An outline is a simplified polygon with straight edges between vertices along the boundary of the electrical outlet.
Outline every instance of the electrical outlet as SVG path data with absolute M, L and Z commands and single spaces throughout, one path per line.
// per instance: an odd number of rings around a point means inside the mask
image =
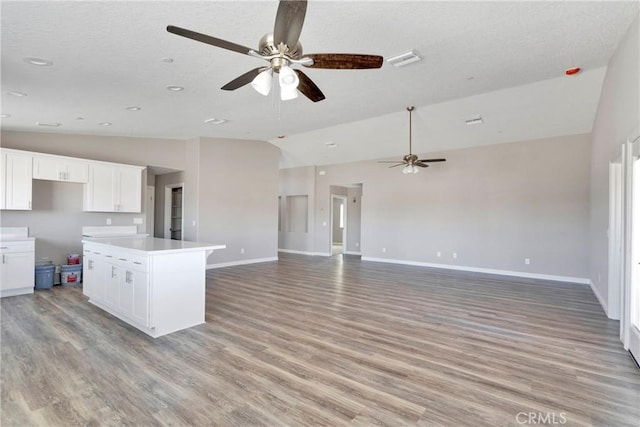
M 133 220 L 133 224 L 135 224 L 139 225 L 143 224 L 143 219 L 141 218 L 134 218 Z
M 241 248 L 240 251 L 241 254 L 244 254 L 245 253 L 245 249 L 243 248 Z
M 384 246 L 382 249 L 383 254 L 384 253 L 386 253 L 386 249 Z
M 525 265 L 529 265 L 530 263 L 530 258 L 525 258 L 524 261 Z
M 325 220 L 323 223 L 322 221 L 322 226 L 326 226 L 325 227 L 327 226 L 327 222 Z
M 192 226 L 195 227 L 196 226 L 196 222 L 194 219 L 192 222 Z
M 357 241 L 355 244 L 356 247 L 359 247 L 359 243 Z
M 437 253 L 437 257 L 441 257 L 442 254 L 441 251 L 438 251 Z
M 112 223 L 112 222 L 111 218 L 106 218 L 106 223 L 107 225 L 111 225 Z
M 453 259 L 457 259 L 457 254 L 455 251 L 452 255 Z

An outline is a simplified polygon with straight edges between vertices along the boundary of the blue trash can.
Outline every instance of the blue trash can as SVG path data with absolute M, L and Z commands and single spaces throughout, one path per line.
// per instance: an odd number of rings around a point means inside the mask
M 62 286 L 78 285 L 81 283 L 82 269 L 82 264 L 76 264 L 72 265 L 61 265 L 61 282 Z
M 49 264 L 40 264 L 35 266 L 35 289 L 39 290 L 44 289 L 49 289 L 53 287 L 54 283 L 54 279 L 55 265 Z

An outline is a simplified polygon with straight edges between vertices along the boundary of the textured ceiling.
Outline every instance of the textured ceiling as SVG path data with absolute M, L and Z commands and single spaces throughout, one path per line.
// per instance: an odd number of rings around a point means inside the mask
M 379 54 L 387 58 L 415 48 L 424 60 L 400 69 L 385 64 L 380 70 L 305 70 L 327 96 L 326 100 L 315 104 L 303 97 L 285 102 L 259 95 L 249 85 L 231 93 L 218 89 L 241 73 L 264 64 L 259 60 L 169 34 L 164 30 L 170 23 L 255 48 L 262 34 L 272 31 L 277 1 L 57 2 L 1 2 L 2 43 L 2 112 L 12 116 L 2 120 L 2 129 L 180 138 L 200 136 L 271 140 L 283 149 L 283 165 L 317 164 L 394 155 L 406 151 L 406 105 L 417 105 L 416 132 L 444 142 L 423 148 L 427 151 L 486 143 L 497 138 L 464 130 L 456 134 L 429 134 L 429 129 L 447 133 L 446 123 L 464 118 L 464 114 L 489 114 L 485 124 L 501 123 L 490 131 L 501 136 L 496 140 L 513 140 L 590 130 L 605 65 L 638 12 L 639 2 L 546 2 L 310 1 L 301 40 L 306 53 L 342 52 Z M 53 67 L 36 67 L 23 61 L 24 56 L 53 60 Z M 560 75 L 570 66 L 579 66 L 586 70 L 571 81 Z M 213 116 L 230 120 L 227 124 L 215 126 L 202 123 Z M 516 108 L 535 119 L 510 121 Z M 384 131 L 371 135 L 371 119 L 377 117 Z M 59 128 L 36 127 L 37 122 L 61 122 Z M 323 143 L 339 139 L 340 145 L 329 153 Z M 183 93 L 166 91 L 168 85 L 185 86 Z M 23 98 L 7 95 L 10 90 L 29 94 Z M 126 106 L 141 106 L 140 112 L 125 111 Z M 571 109 L 557 107 L 564 102 L 571 102 Z M 112 127 L 99 126 L 99 122 L 112 122 Z M 172 64 L 161 61 L 165 57 L 174 58 Z M 288 135 L 284 140 L 275 140 L 276 135 Z M 431 126 L 426 122 L 437 119 L 440 123 Z M 556 106 L 552 113 L 546 110 L 547 106 Z M 541 131 L 530 130 L 534 123 Z M 313 151 L 321 145 L 325 152 Z

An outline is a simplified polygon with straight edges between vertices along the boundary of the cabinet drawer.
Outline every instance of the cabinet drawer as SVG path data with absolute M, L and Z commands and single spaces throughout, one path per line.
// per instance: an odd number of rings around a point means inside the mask
M 148 268 L 148 266 L 147 257 L 141 256 L 132 256 L 130 259 L 131 265 L 130 263 L 130 267 L 134 270 L 143 272 L 147 272 Z
M 35 246 L 34 242 L 0 242 L 0 253 L 5 254 L 5 253 L 24 252 L 30 252 L 35 250 Z

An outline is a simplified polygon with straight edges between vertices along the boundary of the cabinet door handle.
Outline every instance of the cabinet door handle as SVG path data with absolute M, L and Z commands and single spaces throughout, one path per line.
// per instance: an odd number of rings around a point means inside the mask
M 105 255 L 105 257 L 110 258 L 114 257 L 111 255 Z
M 112 270 L 111 275 L 112 278 L 116 277 L 116 267 L 114 266 L 112 266 Z
M 88 263 L 88 268 L 89 270 L 93 270 L 93 260 L 89 260 Z
M 127 259 L 123 258 L 119 258 L 120 261 L 127 261 Z
M 131 277 L 132 273 L 131 272 L 127 270 L 126 273 L 126 277 L 125 279 L 126 283 L 131 284 L 132 282 Z
M 32 209 L 32 202 L 30 201 L 29 200 L 28 205 L 29 209 Z
M 8 247 L 7 246 L 4 246 L 0 247 L 0 249 L 8 249 Z
M 63 178 L 63 174 L 60 170 L 59 172 L 59 179 L 62 180 Z
M 2 257 L 2 263 L 5 264 L 6 262 L 5 254 L 3 254 Z
M 134 264 L 141 265 L 142 265 L 142 262 L 140 262 L 134 261 Z

